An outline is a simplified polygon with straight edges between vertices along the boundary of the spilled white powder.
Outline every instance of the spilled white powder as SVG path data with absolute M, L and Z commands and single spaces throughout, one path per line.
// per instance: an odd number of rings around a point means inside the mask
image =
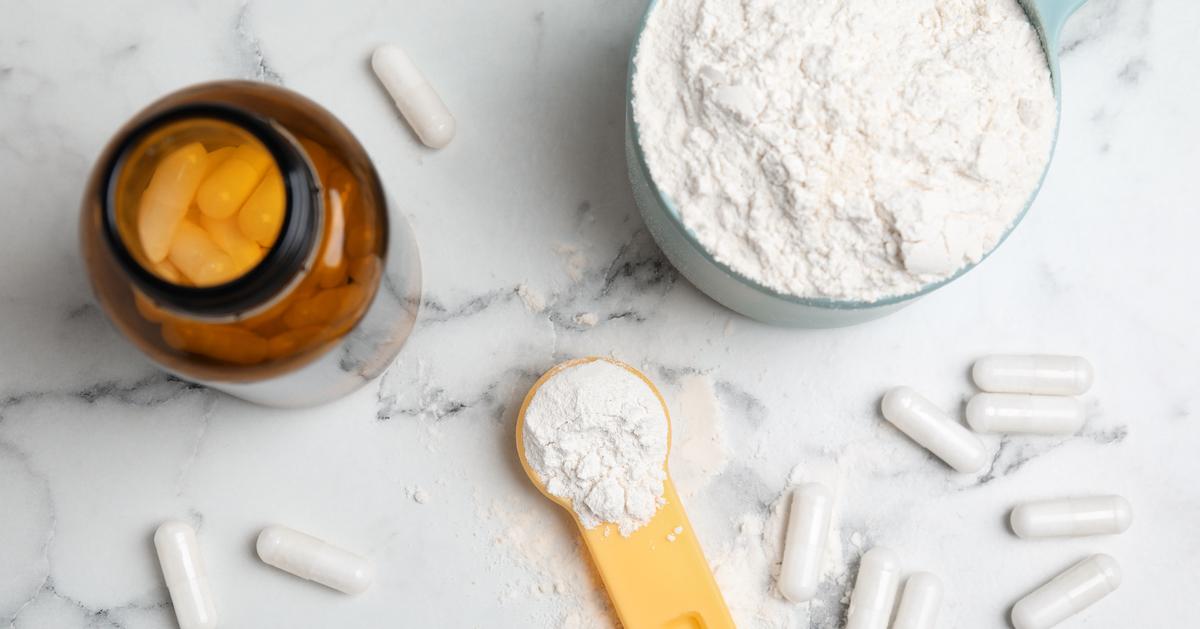
M 1056 105 L 1040 40 L 1016 0 L 909 0 L 901 3 L 866 0 L 660 0 L 640 40 L 634 84 L 634 112 L 649 170 L 660 189 L 674 201 L 686 226 L 717 259 L 756 282 L 786 294 L 870 301 L 913 292 L 980 259 L 997 244 L 1036 188 L 1049 156 L 1056 119 Z
M 525 413 L 523 434 L 526 459 L 549 493 L 568 501 L 584 526 L 589 529 L 606 522 L 616 524 L 621 534 L 627 536 L 648 522 L 663 502 L 664 469 L 668 448 L 668 420 L 660 400 L 646 383 L 624 367 L 605 360 L 597 360 L 565 368 L 540 386 Z

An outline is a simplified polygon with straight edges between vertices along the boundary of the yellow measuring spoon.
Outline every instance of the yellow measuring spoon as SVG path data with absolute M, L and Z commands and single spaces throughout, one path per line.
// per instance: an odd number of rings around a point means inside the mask
M 603 360 L 624 368 L 645 382 L 662 404 L 668 431 L 668 452 L 670 435 L 669 411 L 662 395 L 647 377 L 631 366 L 609 358 L 589 357 L 560 363 L 545 373 L 530 389 L 519 412 L 516 430 L 517 449 L 522 466 L 534 485 L 548 498 L 571 513 L 577 524 L 624 629 L 723 629 L 735 626 L 670 479 L 665 459 L 664 505 L 660 506 L 649 522 L 626 537 L 617 532 L 615 525 L 604 524 L 588 529 L 582 524 L 569 502 L 549 493 L 526 459 L 523 430 L 527 410 L 541 386 L 564 370 L 593 361 Z

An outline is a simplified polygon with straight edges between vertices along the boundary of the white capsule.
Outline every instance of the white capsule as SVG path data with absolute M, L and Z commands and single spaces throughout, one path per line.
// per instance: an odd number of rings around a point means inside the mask
M 846 629 L 886 629 L 893 610 L 900 578 L 900 562 L 895 552 L 885 547 L 875 547 L 863 555 L 849 605 Z
M 201 556 L 195 531 L 189 524 L 176 520 L 170 520 L 160 525 L 154 534 L 154 543 L 163 575 L 180 629 L 210 629 L 217 626 L 216 610 L 203 560 Z
M 966 408 L 967 421 L 974 431 L 986 433 L 1016 433 L 1058 435 L 1073 434 L 1082 427 L 1086 414 L 1084 404 L 1076 397 L 1017 394 L 980 393 L 972 397 Z
M 1118 588 L 1121 581 L 1121 572 L 1116 560 L 1105 554 L 1097 554 L 1073 566 L 1021 599 L 1012 609 L 1011 616 L 1014 629 L 1048 629 L 1086 608 Z
M 919 572 L 910 576 L 905 585 L 891 629 L 934 629 L 943 597 L 943 586 L 941 580 L 934 574 L 927 572 Z
M 916 442 L 929 450 L 959 472 L 966 473 L 978 472 L 989 462 L 989 456 L 981 440 L 931 402 L 909 387 L 898 387 L 889 391 L 884 397 L 882 403 L 882 414 L 893 424 Z
M 1023 538 L 1119 534 L 1128 529 L 1133 519 L 1132 506 L 1125 498 L 1115 495 L 1047 500 L 1031 502 L 1019 505 L 1013 509 L 1010 515 L 1010 523 L 1014 533 Z
M 778 585 L 780 592 L 792 602 L 802 602 L 814 598 L 817 593 L 833 508 L 833 493 L 827 486 L 817 483 L 810 483 L 798 487 L 793 494 Z
M 374 72 L 390 94 L 399 110 L 424 144 L 432 148 L 439 149 L 448 145 L 455 135 L 456 121 L 440 97 L 404 50 L 395 45 L 387 44 L 379 47 L 374 51 L 371 61 Z
M 1089 389 L 1094 379 L 1093 367 L 1085 358 L 1074 356 L 1040 355 L 994 355 L 979 359 L 975 362 L 972 372 L 975 383 L 981 390 L 997 393 L 1021 393 L 1051 395 L 1081 395 Z
M 319 539 L 286 527 L 276 525 L 267 527 L 260 534 L 256 543 L 257 553 L 263 562 L 306 580 L 313 581 L 348 594 L 359 594 L 370 586 L 374 578 L 374 567 L 368 559 L 331 545 Z

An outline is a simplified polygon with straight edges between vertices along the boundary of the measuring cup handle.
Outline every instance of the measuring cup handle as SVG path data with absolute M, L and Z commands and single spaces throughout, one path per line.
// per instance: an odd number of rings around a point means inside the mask
M 1028 0 L 1029 7 L 1035 14 L 1037 19 L 1040 23 L 1047 39 L 1047 46 L 1051 54 L 1056 54 L 1059 44 L 1058 40 L 1062 28 L 1066 21 L 1087 0 Z

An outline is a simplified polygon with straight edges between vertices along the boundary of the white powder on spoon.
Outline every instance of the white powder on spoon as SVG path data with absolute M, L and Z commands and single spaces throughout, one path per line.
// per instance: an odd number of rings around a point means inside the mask
M 668 418 L 660 400 L 646 382 L 623 367 L 601 359 L 564 368 L 540 386 L 524 414 L 523 440 L 526 460 L 550 494 L 568 501 L 586 529 L 613 522 L 625 537 L 648 522 L 663 502 L 664 468 L 668 450 Z
M 1040 39 L 1016 0 L 908 0 L 899 3 L 868 0 L 659 0 L 640 40 L 634 84 L 634 110 L 647 163 L 657 185 L 675 204 L 685 225 L 714 257 L 750 279 L 784 294 L 870 301 L 910 293 L 976 262 L 996 245 L 1036 188 L 1049 156 L 1057 111 Z

